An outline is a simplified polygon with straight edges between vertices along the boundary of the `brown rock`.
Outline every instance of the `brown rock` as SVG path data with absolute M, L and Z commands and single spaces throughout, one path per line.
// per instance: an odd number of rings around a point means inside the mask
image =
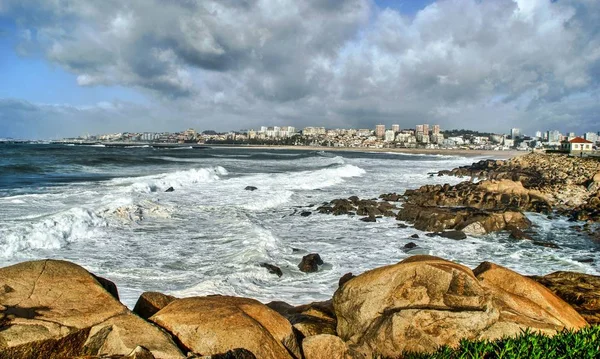
M 116 355 L 128 355 L 138 346 L 143 346 L 159 358 L 183 358 L 182 354 L 168 335 L 161 330 L 134 315 L 101 286 L 94 276 L 79 266 L 70 262 L 53 260 L 42 260 L 22 263 L 0 269 L 0 288 L 5 288 L 0 294 L 0 304 L 4 309 L 3 329 L 0 333 L 0 344 L 5 350 L 23 345 L 31 351 L 37 350 L 35 342 L 66 350 L 70 353 L 78 352 L 93 355 L 101 353 Z M 89 333 L 82 348 L 78 336 L 72 340 L 66 337 L 75 333 Z
M 301 262 L 298 266 L 300 270 L 301 271 L 306 273 L 317 272 L 318 270 L 318 266 L 323 264 L 324 263 L 319 254 L 315 253 L 311 253 L 303 257 Z
M 301 333 L 303 337 L 308 337 L 321 334 L 330 334 L 335 335 L 337 322 L 335 316 L 331 300 L 322 302 L 315 302 L 305 305 L 295 307 L 283 302 L 276 301 L 267 304 L 268 307 L 276 311 L 287 319 L 293 326 L 297 330 Z
M 496 339 L 500 337 L 518 335 L 524 327 L 550 334 L 566 328 L 580 328 L 586 325 L 585 321 L 567 304 L 536 283 L 500 267 L 511 283 L 516 283 L 514 287 L 496 280 L 496 273 L 500 279 L 500 270 L 495 272 L 483 266 L 477 269 L 478 277 L 467 267 L 430 256 L 413 256 L 397 264 L 379 268 L 361 274 L 336 291 L 334 298 L 334 306 L 338 322 L 337 333 L 351 348 L 368 357 L 376 353 L 385 357 L 398 357 L 403 351 L 432 352 L 442 345 L 457 346 L 461 338 L 473 339 L 478 338 Z
M 532 276 L 531 278 L 546 287 L 563 300 L 571 305 L 589 324 L 596 325 L 600 324 L 600 276 L 596 276 L 587 274 L 563 271 L 559 271 L 543 276 Z
M 349 351 L 345 343 L 337 336 L 325 334 L 321 334 L 304 339 L 302 345 L 305 359 L 352 359 L 349 353 Z
M 277 275 L 279 277 L 281 277 L 283 274 L 282 270 L 277 266 L 271 264 L 265 263 L 261 263 L 260 266 L 267 269 L 269 273 Z
M 178 298 L 172 296 L 157 292 L 144 292 L 139 298 L 136 303 L 134 307 L 133 312 L 140 316 L 142 319 L 147 319 L 159 311 L 171 302 Z
M 246 349 L 259 358 L 301 358 L 300 349 L 290 323 L 286 319 L 270 308 L 253 299 L 223 296 L 210 296 L 179 299 L 172 302 L 153 316 L 149 320 L 166 329 L 178 339 L 179 343 L 191 352 L 206 355 L 211 355 L 221 353 L 238 348 Z
M 350 272 L 345 274 L 339 279 L 338 283 L 338 287 L 340 287 L 344 285 L 344 284 L 356 276 Z

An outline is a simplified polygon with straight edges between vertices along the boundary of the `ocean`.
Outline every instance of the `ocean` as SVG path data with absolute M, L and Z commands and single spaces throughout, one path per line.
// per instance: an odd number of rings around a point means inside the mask
M 556 243 L 559 249 L 536 246 L 529 241 L 510 240 L 505 232 L 460 241 L 428 236 L 413 228 L 398 228 L 395 218 L 382 218 L 376 223 L 364 223 L 357 217 L 318 214 L 314 209 L 324 202 L 353 195 L 372 199 L 383 193 L 401 192 L 427 184 L 459 183 L 460 178 L 429 176 L 428 173 L 468 164 L 483 158 L 437 155 L 252 149 L 239 147 L 195 149 L 191 148 L 159 149 L 148 147 L 113 148 L 109 147 L 24 144 L 0 144 L 0 266 L 31 260 L 49 258 L 70 260 L 117 284 L 122 301 L 131 308 L 143 291 L 157 291 L 178 296 L 218 294 L 251 297 L 264 302 L 279 300 L 299 304 L 331 298 L 341 276 L 348 272 L 357 274 L 376 267 L 395 263 L 415 253 L 435 255 L 473 267 L 484 261 L 491 261 L 525 274 L 544 274 L 562 269 L 599 275 L 600 244 L 571 228 L 573 223 L 536 214 L 527 214 L 534 223 L 535 239 Z M 301 273 L 297 266 L 303 255 L 317 252 L 325 262 L 318 273 Z M 279 266 L 283 272 L 281 279 L 259 266 L 264 262 Z M 420 248 L 407 254 L 402 247 L 414 241 Z M 313 212 L 309 217 L 299 216 L 305 209 Z M 245 190 L 246 186 L 256 186 L 256 191 Z M 416 232 L 418 239 L 408 238 Z M 586 258 L 594 263 L 581 263 Z

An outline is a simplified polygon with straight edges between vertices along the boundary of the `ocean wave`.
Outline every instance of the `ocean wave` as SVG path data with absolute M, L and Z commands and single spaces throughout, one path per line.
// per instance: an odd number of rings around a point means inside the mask
M 4 231 L 0 237 L 0 256 L 8 258 L 25 251 L 40 249 L 58 249 L 74 241 L 88 239 L 93 236 L 98 228 L 108 226 L 108 223 L 101 217 L 92 211 L 84 208 L 72 208 L 72 209 L 50 216 L 40 221 L 32 222 L 19 226 L 15 226 L 9 231 Z
M 44 168 L 37 166 L 29 164 L 13 164 L 7 165 L 0 166 L 0 176 L 4 175 L 23 174 L 30 174 L 43 173 L 47 171 Z
M 187 188 L 199 183 L 206 183 L 219 180 L 223 176 L 228 176 L 228 171 L 224 168 L 218 165 L 217 167 L 192 169 L 173 172 L 156 175 L 128 178 L 124 178 L 114 179 L 110 181 L 111 184 L 124 185 L 129 185 L 132 191 L 146 193 L 164 191 L 171 187 L 178 189 Z

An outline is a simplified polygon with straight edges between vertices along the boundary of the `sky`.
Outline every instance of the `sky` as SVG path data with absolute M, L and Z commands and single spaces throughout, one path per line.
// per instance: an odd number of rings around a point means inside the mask
M 514 126 L 526 133 L 555 129 L 566 132 L 600 131 L 600 0 L 269 0 L 0 0 L 0 138 L 48 139 L 104 133 L 180 131 L 186 129 L 227 131 L 272 126 L 322 126 L 330 128 L 373 128 L 377 124 L 399 124 L 406 129 L 420 123 L 439 124 L 444 130 L 465 128 L 506 134 Z

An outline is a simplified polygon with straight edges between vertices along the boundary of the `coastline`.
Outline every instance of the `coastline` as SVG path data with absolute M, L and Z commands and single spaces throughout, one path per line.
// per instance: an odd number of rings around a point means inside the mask
M 470 157 L 489 156 L 493 156 L 500 159 L 507 159 L 528 154 L 530 152 L 513 150 L 505 151 L 483 150 L 448 149 L 392 148 L 349 147 L 335 147 L 313 146 L 283 146 L 275 145 L 271 146 L 265 145 L 252 145 L 222 146 L 206 145 L 218 148 L 244 148 L 270 150 L 287 150 L 310 151 L 319 151 L 360 152 L 369 153 L 373 152 L 386 153 L 393 153 L 427 155 L 442 155 Z

